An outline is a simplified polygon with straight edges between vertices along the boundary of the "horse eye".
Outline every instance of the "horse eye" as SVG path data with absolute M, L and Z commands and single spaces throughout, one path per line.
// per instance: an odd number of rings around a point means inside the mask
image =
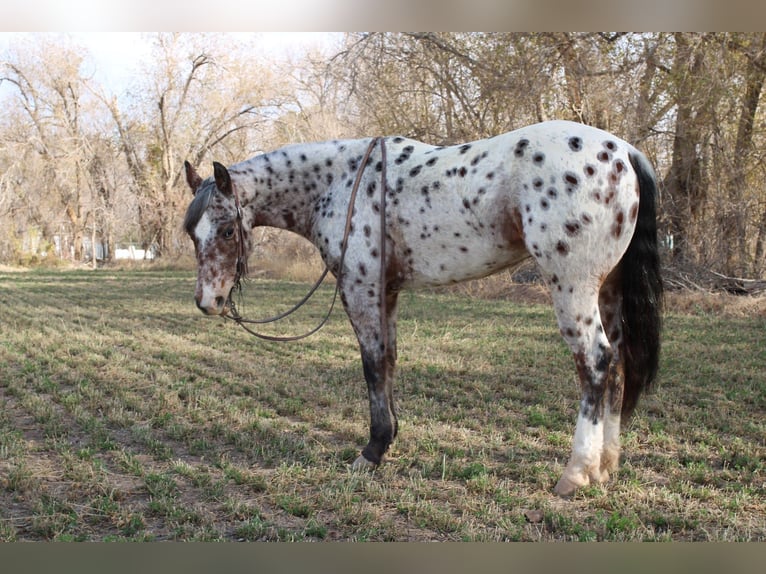
M 228 240 L 233 238 L 234 236 L 234 229 L 235 228 L 232 227 L 225 229 L 223 233 L 223 237 Z

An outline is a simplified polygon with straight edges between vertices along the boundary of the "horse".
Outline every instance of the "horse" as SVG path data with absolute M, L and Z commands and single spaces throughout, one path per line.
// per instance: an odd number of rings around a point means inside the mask
M 213 162 L 213 176 L 203 180 L 187 161 L 184 174 L 193 194 L 183 224 L 194 245 L 198 269 L 194 300 L 206 315 L 225 316 L 234 310 L 232 294 L 246 270 L 256 226 L 270 226 L 295 232 L 312 242 L 336 280 L 337 290 L 358 341 L 369 398 L 370 439 L 353 464 L 354 469 L 377 468 L 398 432 L 393 393 L 396 350 L 398 295 L 404 289 L 447 285 L 488 276 L 533 258 L 550 291 L 560 333 L 571 350 L 582 394 L 569 459 L 553 492 L 565 498 L 589 484 L 604 484 L 619 467 L 621 425 L 633 414 L 640 395 L 652 387 L 658 372 L 663 295 L 656 227 L 656 175 L 646 156 L 632 145 L 601 129 L 566 121 L 551 121 L 531 125 L 486 139 L 438 147 L 400 136 L 340 140 L 288 145 L 229 166 Z

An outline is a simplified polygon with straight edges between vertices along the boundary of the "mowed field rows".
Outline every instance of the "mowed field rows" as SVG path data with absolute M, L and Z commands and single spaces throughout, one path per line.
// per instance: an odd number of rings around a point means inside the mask
M 549 305 L 480 299 L 452 293 L 404 293 L 400 299 L 398 379 L 395 388 L 401 429 L 385 464 L 373 473 L 352 473 L 349 467 L 368 437 L 368 407 L 358 350 L 348 321 L 340 308 L 322 331 L 305 341 L 279 344 L 255 340 L 231 322 L 202 316 L 193 305 L 193 271 L 142 270 L 0 272 L 0 540 L 277 540 L 281 541 L 442 540 L 766 540 L 766 312 L 763 305 L 741 315 L 668 309 L 659 384 L 624 429 L 622 468 L 606 487 L 592 486 L 565 501 L 551 491 L 568 457 L 579 395 L 573 360 L 561 339 Z M 248 283 L 241 311 L 250 316 L 273 315 L 307 291 L 306 284 L 261 280 Z M 333 291 L 326 286 L 283 332 L 302 333 L 327 309 Z

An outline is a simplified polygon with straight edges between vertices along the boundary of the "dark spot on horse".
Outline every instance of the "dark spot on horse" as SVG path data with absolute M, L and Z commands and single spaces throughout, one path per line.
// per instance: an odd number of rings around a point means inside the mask
M 466 253 L 464 252 L 468 252 L 468 248 L 464 246 L 460 246 L 460 251 Z
M 603 144 L 608 150 L 612 151 L 616 150 L 617 146 L 616 145 L 613 141 L 609 140 L 608 140 L 603 143 Z
M 588 326 L 592 325 L 593 321 L 593 319 L 592 317 L 588 317 L 584 320 L 584 324 L 587 326 Z
M 568 255 L 570 248 L 569 249 L 569 244 L 562 240 L 561 240 L 557 242 L 556 246 L 556 250 L 561 256 L 565 256 Z
M 367 271 L 366 266 L 362 263 L 360 263 L 359 266 L 359 271 L 362 276 L 366 276 L 367 275 Z
M 558 193 L 555 187 L 550 187 L 547 192 L 547 195 L 552 199 L 557 199 L 558 195 Z
M 307 156 L 304 154 L 300 154 L 300 159 L 302 162 L 306 162 L 307 160 Z
M 365 237 L 370 237 L 371 235 L 371 228 L 369 225 L 365 225 L 363 229 L 363 230 Z
M 615 223 L 612 228 L 612 234 L 617 240 L 621 236 L 623 228 L 624 217 L 624 213 L 621 209 L 617 214 L 615 218 Z
M 592 223 L 592 217 L 590 214 L 586 213 L 582 213 L 580 217 L 582 221 L 584 224 L 588 224 Z
M 577 152 L 582 150 L 582 142 L 581 138 L 577 137 L 571 137 L 568 141 L 570 149 Z
M 559 280 L 557 274 L 553 274 L 551 278 L 551 283 L 554 285 L 558 284 Z
M 464 144 L 459 148 L 459 152 L 461 155 L 464 154 L 471 149 L 471 144 Z
M 514 150 L 514 155 L 517 157 L 523 157 L 525 148 L 529 145 L 529 140 L 525 139 L 522 139 L 518 141 Z
M 579 185 L 579 179 L 576 174 L 569 171 L 564 174 L 564 179 L 566 183 L 566 189 L 567 193 L 571 194 L 575 191 Z
M 458 173 L 460 177 L 465 177 L 467 170 L 465 167 L 461 167 L 458 172 Z
M 490 172 L 486 174 L 486 179 L 491 180 L 494 178 L 494 172 Z
M 626 168 L 624 162 L 619 159 L 614 162 L 614 168 L 615 170 L 618 174 L 623 172 Z
M 573 237 L 579 234 L 581 230 L 581 226 L 579 222 L 573 220 L 569 220 L 564 225 L 566 232 L 568 236 Z
M 587 176 L 591 177 L 595 175 L 596 171 L 594 166 L 590 164 L 586 164 L 584 171 Z
M 603 373 L 607 370 L 611 361 L 613 354 L 611 350 L 603 345 L 599 345 L 600 358 L 596 365 L 596 370 Z
M 638 203 L 634 203 L 631 208 L 629 214 L 630 220 L 631 222 L 635 222 L 637 218 L 638 212 L 638 207 L 639 207 Z
M 463 205 L 466 209 L 470 209 L 470 203 L 468 199 L 464 198 L 463 201 Z
M 611 153 L 602 150 L 602 151 L 597 154 L 597 159 L 602 162 L 609 162 L 611 159 Z
M 396 136 L 392 141 L 396 144 L 402 143 L 404 140 L 404 138 L 400 136 Z
M 438 157 L 431 157 L 426 163 L 426 165 L 430 167 L 434 165 L 438 160 Z
M 542 152 L 538 152 L 533 155 L 533 162 L 538 166 L 543 164 L 545 157 L 545 156 Z
M 414 177 L 418 175 L 422 169 L 422 165 L 418 165 L 410 170 L 409 175 L 410 177 Z
M 544 198 L 542 200 L 541 198 L 540 204 L 543 210 L 548 210 L 550 206 L 549 202 Z
M 370 253 L 370 254 L 373 258 L 377 258 L 379 255 L 379 253 L 377 249 L 375 248 L 373 248 Z
M 544 184 L 544 182 L 541 178 L 537 177 L 533 180 L 532 184 L 535 189 L 539 191 L 541 190 Z

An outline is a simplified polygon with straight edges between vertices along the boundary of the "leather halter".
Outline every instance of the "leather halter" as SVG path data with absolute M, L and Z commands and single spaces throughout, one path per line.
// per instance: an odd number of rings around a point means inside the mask
M 283 342 L 300 340 L 309 337 L 321 329 L 327 322 L 333 311 L 340 287 L 357 192 L 365 169 L 374 148 L 379 142 L 381 150 L 381 201 L 380 218 L 381 234 L 380 255 L 381 259 L 380 282 L 381 335 L 384 349 L 388 348 L 388 334 L 386 314 L 386 284 L 385 280 L 386 262 L 386 151 L 384 137 L 375 137 L 370 143 L 359 166 L 352 189 L 345 224 L 335 289 L 330 308 L 317 326 L 306 333 L 294 336 L 275 336 L 259 333 L 247 326 L 247 324 L 266 324 L 276 322 L 292 314 L 307 302 L 320 286 L 329 272 L 327 265 L 320 277 L 302 299 L 290 309 L 273 317 L 256 320 L 244 318 L 237 310 L 232 297 L 233 291 L 242 289 L 241 282 L 248 274 L 247 256 L 245 246 L 245 232 L 243 223 L 242 210 L 236 187 L 232 181 L 232 185 L 237 217 L 238 239 L 235 284 L 226 300 L 231 313 L 224 316 L 234 321 L 250 334 L 268 341 Z

